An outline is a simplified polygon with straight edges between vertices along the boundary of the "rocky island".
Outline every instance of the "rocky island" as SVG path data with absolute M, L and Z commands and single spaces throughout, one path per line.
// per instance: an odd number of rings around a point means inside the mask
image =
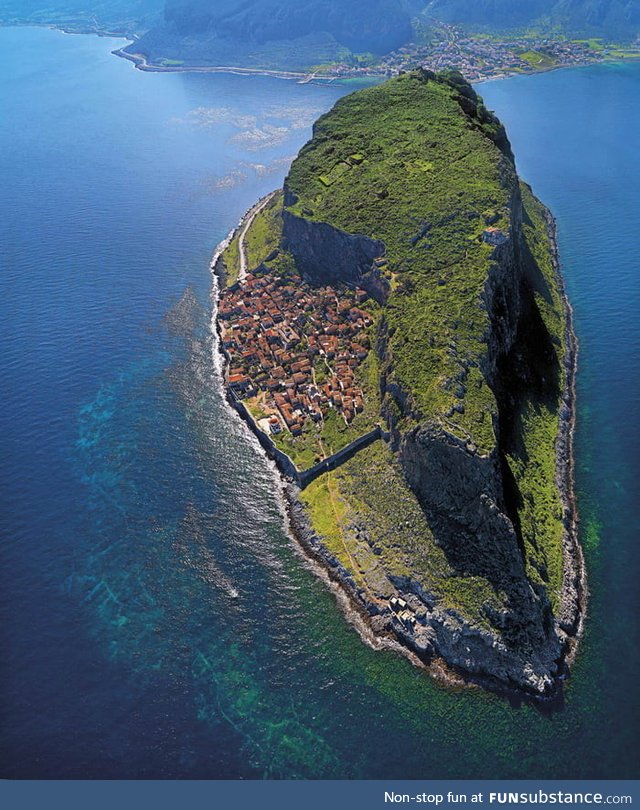
M 294 161 L 283 188 L 258 203 L 213 261 L 220 280 L 218 324 L 228 399 L 247 421 L 286 479 L 293 530 L 298 539 L 346 590 L 376 635 L 399 641 L 418 663 L 441 662 L 463 679 L 547 699 L 558 693 L 582 630 L 586 593 L 573 497 L 572 442 L 576 351 L 570 312 L 559 274 L 552 217 L 518 177 L 505 129 L 459 73 L 418 70 L 343 98 L 315 124 L 313 136 Z

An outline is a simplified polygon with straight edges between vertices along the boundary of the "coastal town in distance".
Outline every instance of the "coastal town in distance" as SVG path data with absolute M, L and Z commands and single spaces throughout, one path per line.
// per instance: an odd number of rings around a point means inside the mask
M 433 21 L 428 34 L 423 40 L 418 31 L 414 42 L 410 42 L 378 59 L 366 55 L 358 56 L 353 61 L 320 67 L 313 78 L 342 78 L 364 76 L 392 76 L 418 66 L 431 70 L 458 69 L 470 81 L 474 82 L 513 75 L 533 73 L 548 70 L 594 64 L 607 60 L 640 58 L 640 40 L 622 45 L 599 38 L 571 39 L 563 34 L 546 31 L 487 35 L 465 31 L 454 25 Z

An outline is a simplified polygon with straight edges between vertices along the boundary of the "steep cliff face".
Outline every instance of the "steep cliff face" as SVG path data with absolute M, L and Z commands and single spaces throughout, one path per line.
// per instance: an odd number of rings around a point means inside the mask
M 379 534 L 373 518 L 368 529 L 353 508 L 359 536 L 403 573 L 388 571 L 390 583 L 412 603 L 430 646 L 452 664 L 469 673 L 487 675 L 541 695 L 552 690 L 579 602 L 566 507 L 567 487 L 560 474 L 569 462 L 564 420 L 570 335 L 544 209 L 518 180 L 505 130 L 458 76 L 436 76 L 422 72 L 347 98 L 315 126 L 313 139 L 303 150 L 286 182 L 283 243 L 303 272 L 316 281 L 337 280 L 369 288 L 382 306 L 377 326 L 378 384 L 397 468 L 416 499 L 427 527 L 421 546 L 410 537 Z M 346 490 L 364 503 L 366 483 L 344 482 Z M 428 558 L 438 561 L 438 575 L 431 576 Z
M 283 245 L 291 254 L 295 258 L 298 268 L 305 277 L 315 283 L 341 282 L 362 287 L 380 303 L 386 300 L 389 288 L 388 282 L 376 269 L 374 260 L 384 254 L 385 246 L 381 241 L 358 234 L 351 234 L 322 222 L 314 222 L 294 214 L 286 208 L 283 213 Z M 292 196 L 285 191 L 285 198 L 292 202 Z
M 512 502 L 504 456 L 500 406 L 496 393 L 510 383 L 501 379 L 501 360 L 510 354 L 518 337 L 525 296 L 522 257 L 522 203 L 519 187 L 514 183 L 510 203 L 510 233 L 491 255 L 479 303 L 486 311 L 487 317 L 483 340 L 484 350 L 473 360 L 494 396 L 488 415 L 491 421 L 494 441 L 480 449 L 468 434 L 455 429 L 455 417 L 463 410 L 469 397 L 466 383 L 471 364 L 463 360 L 457 379 L 457 402 L 449 412 L 427 414 L 413 411 L 411 391 L 404 398 L 404 417 L 410 417 L 414 424 L 407 429 L 396 428 L 398 455 L 407 479 L 431 519 L 436 537 L 457 570 L 484 577 L 497 588 L 510 592 L 512 583 L 526 579 L 521 542 L 516 529 L 517 515 Z M 537 604 L 531 588 L 516 588 L 512 602 L 514 624 L 530 625 L 549 606 Z M 391 394 L 396 396 L 392 357 L 387 357 L 388 369 L 385 385 Z
M 440 412 L 429 415 L 413 412 L 411 391 L 403 390 L 393 374 L 393 356 L 383 341 L 379 343 L 380 360 L 387 370 L 381 384 L 384 393 L 400 404 L 401 416 L 412 421 L 410 429 L 396 426 L 393 435 L 400 465 L 428 518 L 436 543 L 443 549 L 453 569 L 462 576 L 481 577 L 506 596 L 503 609 L 483 608 L 494 630 L 473 628 L 453 609 L 442 610 L 417 579 L 407 577 L 400 582 L 403 594 L 412 593 L 431 608 L 429 615 L 433 648 L 450 663 L 471 673 L 489 675 L 543 694 L 552 688 L 561 652 L 561 640 L 555 628 L 550 603 L 543 589 L 535 588 L 528 579 L 509 469 L 505 463 L 499 401 L 491 413 L 495 444 L 481 452 L 471 438 L 453 432 Z M 521 226 L 523 213 L 519 186 L 514 184 L 510 207 L 510 234 L 494 249 L 481 297 L 488 316 L 484 339 L 485 349 L 477 364 L 494 393 L 510 386 L 503 378 L 504 362 L 516 345 L 530 292 L 526 285 Z M 284 245 L 295 256 L 298 267 L 319 283 L 339 281 L 368 288 L 382 303 L 388 299 L 389 283 L 378 274 L 373 284 L 372 260 L 386 252 L 383 242 L 343 231 L 325 223 L 306 219 L 286 211 L 284 218 Z M 460 390 L 459 407 L 463 407 L 465 396 Z M 295 198 L 289 193 L 289 204 L 295 204 Z M 464 373 L 459 382 L 464 389 Z

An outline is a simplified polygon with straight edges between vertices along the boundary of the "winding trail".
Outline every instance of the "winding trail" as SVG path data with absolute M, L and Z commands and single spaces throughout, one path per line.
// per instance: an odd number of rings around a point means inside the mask
M 245 237 L 255 218 L 266 206 L 273 198 L 277 192 L 275 189 L 260 200 L 248 211 L 238 237 L 238 247 L 240 267 L 238 280 L 243 283 L 248 271 L 248 267 L 245 243 Z

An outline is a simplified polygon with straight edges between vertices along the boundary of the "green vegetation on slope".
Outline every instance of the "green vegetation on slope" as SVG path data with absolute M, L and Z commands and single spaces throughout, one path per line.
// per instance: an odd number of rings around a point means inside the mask
M 144 54 L 157 63 L 163 58 L 180 59 L 191 65 L 241 65 L 246 67 L 309 71 L 318 65 L 348 60 L 365 63 L 370 60 L 370 53 L 384 54 L 408 42 L 412 36 L 411 15 L 406 0 L 304 0 L 217 0 L 167 0 L 164 18 L 129 49 Z
M 282 192 L 274 195 L 267 205 L 255 216 L 245 236 L 244 244 L 248 270 L 254 269 L 277 248 L 281 237 L 282 227 Z M 237 282 L 240 274 L 240 259 L 239 244 L 242 227 L 239 227 L 222 255 L 225 266 L 225 282 L 227 287 L 231 286 Z
M 249 270 L 254 269 L 272 253 L 279 246 L 282 230 L 282 211 L 283 197 L 282 192 L 274 195 L 267 205 L 255 216 L 245 238 L 245 245 L 247 256 L 247 266 Z
M 371 601 L 383 604 L 406 578 L 418 583 L 440 608 L 455 611 L 470 626 L 502 634 L 495 617 L 512 614 L 519 621 L 510 584 L 522 577 L 518 554 L 529 582 L 557 609 L 563 578 L 562 504 L 555 477 L 560 395 L 564 384 L 565 310 L 554 264 L 546 210 L 517 178 L 504 130 L 458 73 L 437 76 L 418 71 L 344 98 L 314 127 L 314 136 L 293 164 L 286 185 L 286 217 L 281 215 L 281 196 L 256 217 L 246 236 L 253 266 L 270 255 L 269 271 L 297 279 L 310 245 L 290 243 L 286 223 L 306 220 L 310 241 L 315 222 L 384 242 L 387 262 L 377 262 L 391 284 L 387 302 L 371 306 L 376 319 L 368 334 L 373 350 L 357 371 L 367 408 L 348 426 L 333 413 L 318 427 L 310 422 L 298 438 L 282 432 L 275 440 L 302 470 L 368 430 L 384 413 L 395 430 L 396 441 L 426 424 L 435 424 L 466 443 L 467 453 L 495 457 L 503 473 L 480 473 L 504 478 L 485 485 L 505 489 L 501 512 L 514 524 L 512 567 L 505 573 L 477 544 L 472 526 L 432 511 L 410 485 L 398 456 L 384 442 L 376 442 L 330 473 L 315 480 L 301 494 L 313 524 L 328 548 Z M 322 236 L 328 273 L 341 254 Z M 486 240 L 497 231 L 505 247 L 500 250 Z M 314 374 L 322 382 L 323 363 L 315 362 Z M 447 493 L 455 513 L 457 492 Z M 491 341 L 503 342 L 502 348 L 488 348 Z
M 562 525 L 562 505 L 556 481 L 556 444 L 560 403 L 558 393 L 565 384 L 564 357 L 565 318 L 563 301 L 556 277 L 544 208 L 527 187 L 522 185 L 523 203 L 526 216 L 523 228 L 525 240 L 540 274 L 532 281 L 534 288 L 534 305 L 552 342 L 549 348 L 557 358 L 555 365 L 558 375 L 556 386 L 539 388 L 535 397 L 531 397 L 531 391 L 520 391 L 518 400 L 514 407 L 515 419 L 520 422 L 517 439 L 508 450 L 508 462 L 518 484 L 521 500 L 519 516 L 526 557 L 527 573 L 531 581 L 546 586 L 553 609 L 557 608 L 563 580 Z M 533 366 L 536 358 L 530 357 L 529 361 Z
M 422 414 L 451 413 L 452 427 L 481 447 L 490 448 L 494 443 L 492 416 L 495 404 L 493 396 L 473 365 L 484 355 L 487 314 L 476 305 L 487 278 L 493 248 L 481 240 L 488 211 L 495 226 L 509 230 L 509 192 L 502 178 L 510 170 L 491 138 L 506 144 L 500 124 L 460 84 L 424 80 L 414 73 L 343 99 L 316 124 L 313 141 L 303 149 L 288 178 L 288 186 L 299 199 L 291 210 L 299 216 L 327 222 L 350 233 L 362 233 L 385 242 L 390 273 L 400 274 L 400 283 L 385 309 L 395 378 L 412 397 L 414 410 Z M 469 395 L 465 399 L 463 412 L 450 413 L 458 403 L 453 382 L 461 374 L 468 377 Z M 322 179 L 349 162 L 349 169 L 336 176 L 329 188 Z M 475 111 L 471 121 L 460 104 Z M 357 164 L 349 159 L 355 154 L 365 157 Z
M 515 0 L 431 0 L 427 4 L 426 13 L 434 18 L 473 29 L 493 31 L 534 28 L 538 30 L 588 35 L 604 35 L 628 40 L 637 35 L 640 28 L 640 4 L 626 0 L 523 0 L 519 3 Z
M 294 437 L 287 429 L 271 437 L 278 448 L 288 455 L 298 469 L 302 471 L 337 452 L 375 427 L 380 420 L 379 371 L 375 352 L 370 352 L 355 371 L 356 385 L 363 390 L 364 410 L 356 414 L 349 425 L 333 410 L 318 424 L 308 419 L 300 435 Z M 262 271 L 258 268 L 262 265 L 271 274 L 292 276 L 299 281 L 293 258 L 279 247 L 282 236 L 282 224 L 283 192 L 277 192 L 271 199 L 255 216 L 245 234 L 244 241 L 248 269 L 260 277 Z M 240 269 L 239 244 L 242 228 L 239 228 L 223 254 L 226 271 L 226 285 L 231 286 L 237 282 Z M 316 356 L 314 368 L 315 379 L 318 385 L 329 376 L 329 367 L 322 358 Z M 253 416 L 258 420 L 266 416 L 256 398 L 245 402 Z M 371 299 L 362 304 L 376 322 L 380 314 L 378 305 Z M 378 325 L 374 322 L 365 332 L 370 342 L 374 342 Z
M 498 452 L 513 478 L 515 491 L 507 496 L 522 549 L 525 571 L 531 583 L 546 590 L 553 609 L 557 608 L 563 575 L 562 504 L 556 481 L 556 445 L 559 423 L 559 396 L 563 386 L 565 312 L 555 269 L 545 210 L 526 186 L 519 186 L 510 158 L 510 149 L 500 125 L 455 75 L 437 78 L 410 74 L 343 99 L 315 125 L 313 140 L 303 148 L 287 179 L 291 212 L 297 217 L 381 240 L 386 246 L 391 292 L 380 319 L 381 372 L 404 393 L 395 403 L 385 399 L 384 408 L 402 434 L 424 420 L 434 420 L 481 452 Z M 491 612 L 508 609 L 510 599 L 495 583 L 453 565 L 434 537 L 427 518 L 392 453 L 381 444 L 363 451 L 333 474 L 331 485 L 319 479 L 304 492 L 314 523 L 344 567 L 385 594 L 380 569 L 395 577 L 410 574 L 444 606 L 455 608 L 470 624 L 487 627 Z M 493 391 L 486 378 L 487 342 L 496 313 L 487 312 L 486 286 L 496 261 L 495 248 L 482 239 L 489 226 L 522 241 L 511 276 L 523 272 L 523 310 L 513 349 L 499 361 L 503 382 Z M 341 503 L 339 520 L 330 504 Z
M 239 231 L 236 231 L 230 243 L 224 252 L 223 257 L 225 268 L 225 280 L 226 286 L 231 286 L 237 282 L 240 274 L 239 236 Z
M 415 495 L 407 484 L 394 454 L 382 443 L 376 443 L 362 451 L 336 471 L 313 482 L 301 494 L 302 501 L 308 506 L 314 527 L 323 538 L 329 550 L 353 576 L 356 584 L 363 585 L 374 600 L 387 598 L 395 592 L 388 578 L 412 576 L 445 607 L 456 609 L 470 625 L 489 627 L 489 622 L 484 607 L 504 608 L 504 595 L 497 593 L 487 581 L 479 577 L 459 575 L 449 564 L 443 551 L 436 543 L 424 513 Z
M 289 456 L 299 470 L 305 470 L 327 457 L 332 455 L 374 428 L 380 420 L 380 402 L 377 383 L 378 373 L 375 352 L 370 352 L 366 359 L 356 371 L 356 382 L 362 388 L 364 395 L 364 409 L 362 413 L 357 414 L 349 425 L 332 409 L 318 425 L 308 419 L 301 435 L 295 437 L 286 431 L 272 437 L 276 445 Z M 372 333 L 376 327 L 370 327 Z

